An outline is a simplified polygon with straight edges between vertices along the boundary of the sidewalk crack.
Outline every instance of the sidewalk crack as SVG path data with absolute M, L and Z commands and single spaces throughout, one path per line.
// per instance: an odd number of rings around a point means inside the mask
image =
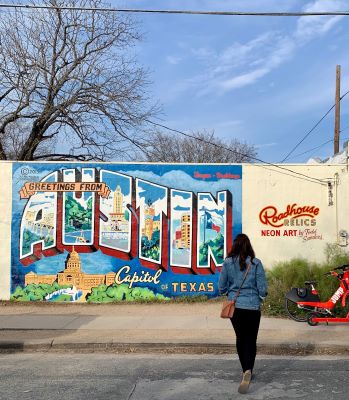
M 137 385 L 137 381 L 136 381 L 127 399 L 128 400 L 130 400 L 135 390 Z
M 78 319 L 80 318 L 80 316 L 76 316 L 71 320 L 67 322 L 67 323 L 63 325 L 62 329 L 65 330 L 68 325 L 74 322 Z M 75 330 L 77 328 L 71 328 L 71 330 Z M 66 329 L 69 330 L 69 329 L 70 328 Z

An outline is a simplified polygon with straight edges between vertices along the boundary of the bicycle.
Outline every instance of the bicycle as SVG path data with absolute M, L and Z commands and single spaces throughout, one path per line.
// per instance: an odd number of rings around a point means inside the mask
M 349 311 L 345 318 L 338 317 L 332 312 L 337 302 L 341 299 L 341 307 L 345 309 L 347 296 L 349 296 L 349 265 L 342 265 L 324 274 L 326 276 L 335 276 L 340 280 L 340 284 L 338 288 L 328 301 L 321 303 L 319 295 L 315 287 L 317 281 L 305 281 L 305 288 L 292 288 L 285 296 L 285 308 L 286 312 L 290 318 L 298 322 L 307 322 L 310 326 L 315 326 L 322 322 L 325 323 L 349 323 Z

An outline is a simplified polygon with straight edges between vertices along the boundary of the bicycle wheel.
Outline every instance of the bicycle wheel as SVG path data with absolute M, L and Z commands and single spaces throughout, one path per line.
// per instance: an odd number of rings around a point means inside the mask
M 316 312 L 310 312 L 307 317 L 307 321 L 310 326 L 316 326 L 320 323 L 319 322 L 315 322 L 314 323 L 313 318 L 319 317 L 323 316 L 322 315 Z
M 307 322 L 307 316 L 310 310 L 306 310 L 298 307 L 297 303 L 285 298 L 285 309 L 288 316 L 295 321 L 300 322 Z

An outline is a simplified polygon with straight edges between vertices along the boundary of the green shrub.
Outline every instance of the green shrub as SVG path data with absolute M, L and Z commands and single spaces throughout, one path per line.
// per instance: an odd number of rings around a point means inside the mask
M 115 283 L 107 287 L 106 285 L 101 285 L 92 289 L 91 293 L 86 296 L 86 301 L 90 303 L 105 303 L 125 301 L 128 302 L 136 301 L 145 302 L 151 302 L 166 301 L 170 299 L 161 294 L 157 294 L 148 288 L 144 287 L 138 287 L 130 288 L 125 284 L 117 285 Z
M 293 287 L 304 287 L 304 281 L 309 280 L 313 280 L 317 281 L 316 288 L 318 291 L 321 301 L 327 301 L 339 286 L 339 281 L 335 277 L 323 275 L 327 272 L 343 264 L 349 264 L 349 253 L 345 251 L 337 245 L 328 244 L 325 251 L 326 263 L 317 263 L 302 259 L 292 259 L 286 262 L 278 262 L 272 269 L 267 271 L 267 276 L 269 288 L 268 291 L 268 296 L 264 304 L 262 309 L 265 315 L 272 316 L 286 316 L 284 308 L 285 294 Z M 336 306 L 337 311 L 343 314 L 339 302 Z
M 11 295 L 11 300 L 18 301 L 44 301 L 46 296 L 58 290 L 59 289 L 63 289 L 71 287 L 70 285 L 60 285 L 55 281 L 52 285 L 48 284 L 30 284 L 24 287 L 18 286 L 16 287 L 14 292 Z M 54 301 L 67 301 L 71 297 L 67 295 L 63 295 Z

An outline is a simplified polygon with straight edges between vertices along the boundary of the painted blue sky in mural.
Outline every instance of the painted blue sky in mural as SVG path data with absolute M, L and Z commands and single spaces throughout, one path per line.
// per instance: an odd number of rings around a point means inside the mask
M 106 183 L 110 189 L 111 191 L 115 191 L 118 185 L 119 186 L 120 186 L 121 191 L 124 196 L 128 196 L 130 193 L 130 182 L 129 178 L 118 175 L 120 174 L 115 175 L 105 171 L 101 173 L 101 177 L 102 181 Z
M 189 207 L 177 206 L 174 208 L 174 210 L 179 211 L 189 211 L 190 209 Z
M 138 189 L 139 187 L 138 193 L 140 197 L 145 199 L 146 204 L 150 203 L 151 204 L 152 204 L 159 200 L 163 200 L 165 198 L 166 194 L 166 190 L 162 187 L 157 186 L 143 181 L 138 180 Z
M 174 190 L 172 192 L 173 196 L 179 196 L 183 198 L 184 199 L 188 199 L 192 196 L 191 195 L 190 193 L 186 193 L 182 191 L 178 191 Z

